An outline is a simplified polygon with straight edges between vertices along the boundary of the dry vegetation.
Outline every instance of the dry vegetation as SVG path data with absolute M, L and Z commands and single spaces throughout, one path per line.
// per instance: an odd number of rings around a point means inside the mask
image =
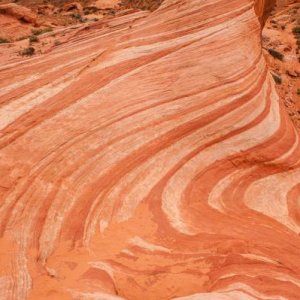
M 148 10 L 153 11 L 157 9 L 161 4 L 164 1 L 162 0 L 122 0 L 121 5 L 126 8 L 135 8 L 144 10 Z
M 121 7 L 126 8 L 132 8 L 152 11 L 158 8 L 163 1 L 164 0 L 121 0 Z M 15 0 L 11 2 L 14 2 L 18 4 L 30 7 L 34 7 L 35 5 L 50 4 L 51 4 L 57 7 L 61 7 L 65 4 L 71 3 L 75 1 L 73 0 Z M 88 5 L 92 3 L 94 1 L 90 0 L 74 0 L 77 2 L 81 3 L 83 7 Z

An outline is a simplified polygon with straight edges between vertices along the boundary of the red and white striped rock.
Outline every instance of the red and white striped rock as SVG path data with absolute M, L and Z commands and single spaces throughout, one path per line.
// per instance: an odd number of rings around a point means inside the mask
M 1 63 L 0 74 L 0 154 L 1 238 L 0 299 L 179 299 L 183 300 L 272 299 L 300 299 L 300 204 L 299 135 L 281 107 L 261 51 L 261 28 L 252 0 L 166 0 L 160 8 L 149 15 L 130 14 L 113 19 L 109 26 L 97 25 L 86 29 L 49 53 L 27 59 L 21 58 Z

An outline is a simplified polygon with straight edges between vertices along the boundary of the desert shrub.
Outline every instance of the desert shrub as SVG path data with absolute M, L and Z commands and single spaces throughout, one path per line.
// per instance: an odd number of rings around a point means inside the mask
M 52 32 L 54 30 L 50 27 L 45 27 L 47 28 L 33 29 L 31 30 L 32 34 L 37 36 L 48 32 Z
M 154 11 L 155 10 L 160 6 L 163 1 L 164 0 L 121 0 L 121 6 L 125 7 L 126 8 L 133 8 L 137 9 Z
M 61 44 L 61 41 L 59 40 L 55 40 L 54 43 L 55 46 L 57 46 Z
M 292 29 L 294 30 L 292 30 L 295 35 L 298 34 L 300 34 L 300 26 L 297 26 Z
M 35 52 L 35 48 L 31 47 L 27 47 L 29 48 L 26 48 L 21 51 L 21 55 L 24 56 L 32 56 Z
M 81 22 L 83 22 L 84 21 L 82 17 L 79 13 L 75 13 L 71 14 L 71 16 L 72 18 Z
M 29 42 L 32 43 L 40 41 L 39 40 L 37 36 L 35 35 L 31 35 L 29 38 Z
M 275 58 L 279 60 L 283 60 L 284 56 L 283 54 L 272 48 L 268 49 L 269 54 L 273 56 Z
M 275 74 L 272 73 L 272 76 L 276 84 L 282 84 L 282 79 L 279 75 Z
M 75 13 L 71 14 L 71 17 L 75 19 L 80 20 L 81 19 L 81 15 L 78 13 Z
M 22 36 L 18 38 L 15 40 L 20 41 L 28 38 L 28 36 Z
M 296 44 L 298 45 L 298 49 L 300 49 L 300 26 L 297 26 L 293 28 L 293 30 L 294 36 L 296 40 Z
M 96 7 L 85 7 L 83 10 L 83 11 L 85 15 L 92 14 L 96 13 L 98 10 Z
M 298 47 L 299 50 L 300 48 L 300 26 L 297 26 L 293 28 L 293 32 L 296 40 L 296 43 Z
M 7 43 L 9 42 L 9 40 L 5 38 L 0 37 L 0 44 Z

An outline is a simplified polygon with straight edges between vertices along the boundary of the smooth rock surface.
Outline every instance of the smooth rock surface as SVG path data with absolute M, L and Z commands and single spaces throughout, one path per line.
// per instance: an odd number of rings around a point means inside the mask
M 300 184 L 300 157 L 299 134 L 279 103 L 272 77 L 268 71 L 261 49 L 261 26 L 258 19 L 264 17 L 264 10 L 256 10 L 252 0 L 165 0 L 161 7 L 149 15 L 130 14 L 118 17 L 106 26 L 100 24 L 86 28 L 49 53 L 26 59 L 22 58 L 0 63 L 0 230 L 0 299 L 79 299 L 115 299 L 248 300 L 259 299 L 280 300 L 287 299 L 298 300 L 300 293 Z

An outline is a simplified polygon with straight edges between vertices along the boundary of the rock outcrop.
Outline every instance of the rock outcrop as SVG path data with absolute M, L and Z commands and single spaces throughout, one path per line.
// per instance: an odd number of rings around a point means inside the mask
M 257 14 L 261 23 L 262 23 L 263 25 L 275 4 L 276 0 L 255 0 L 255 6 L 254 4 L 256 14 Z
M 92 3 L 94 4 L 92 5 L 98 9 L 105 9 L 114 8 L 118 6 L 120 2 L 119 0 L 99 0 Z
M 261 27 L 254 9 L 254 0 L 165 0 L 159 9 L 149 15 L 137 13 L 117 17 L 107 27 L 100 23 L 86 28 L 50 53 L 27 59 L 22 58 L 0 63 L 0 191 L 1 203 L 0 210 L 1 238 L 0 299 L 18 300 L 29 299 L 179 299 L 183 300 L 268 299 L 300 299 L 300 202 L 299 134 L 279 103 L 272 77 L 268 71 L 261 49 Z
M 277 92 L 281 99 L 290 117 L 293 121 L 296 127 L 300 128 L 300 60 L 300 35 L 298 35 L 296 29 L 300 21 L 300 3 L 285 3 L 281 0 L 281 5 L 277 5 L 275 10 L 265 24 L 262 36 L 263 46 L 268 67 L 277 82 L 276 87 Z
M 15 18 L 26 23 L 30 23 L 35 24 L 36 20 L 36 15 L 29 9 L 23 6 L 18 5 L 14 3 L 10 3 L 6 4 L 1 4 L 0 7 L 0 15 L 2 14 L 14 17 Z
M 71 2 L 73 3 L 68 3 L 64 5 L 63 9 L 65 10 L 63 11 L 75 11 L 73 10 L 80 12 L 84 9 L 83 8 L 82 5 L 78 2 Z
M 31 10 L 23 6 L 12 3 L 5 4 L 0 4 L 0 38 L 4 38 L 10 41 L 30 35 L 30 30 L 32 26 L 36 25 L 37 18 L 35 13 Z

